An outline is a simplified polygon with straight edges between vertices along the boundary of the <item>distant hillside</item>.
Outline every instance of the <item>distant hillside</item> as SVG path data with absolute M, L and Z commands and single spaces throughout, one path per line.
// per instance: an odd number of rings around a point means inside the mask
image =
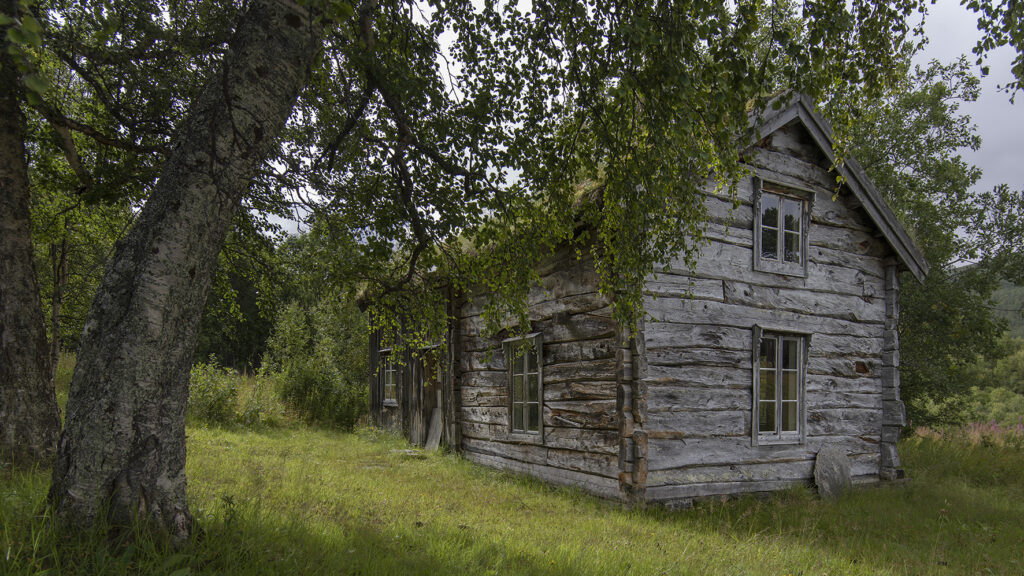
M 1024 338 L 1024 286 L 1005 283 L 992 295 L 995 302 L 996 313 L 1008 321 L 1010 333 L 1014 336 Z

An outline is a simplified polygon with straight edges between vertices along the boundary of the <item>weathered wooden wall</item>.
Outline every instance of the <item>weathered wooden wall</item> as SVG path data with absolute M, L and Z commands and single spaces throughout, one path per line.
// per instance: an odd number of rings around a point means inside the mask
M 597 276 L 591 261 L 577 261 L 574 253 L 567 249 L 558 252 L 539 273 L 543 284 L 529 294 L 531 331 L 543 333 L 543 435 L 531 438 L 510 434 L 509 403 L 506 366 L 501 343 L 505 333 L 487 339 L 482 336 L 484 324 L 481 314 L 486 296 L 468 297 L 459 307 L 456 327 L 458 347 L 453 370 L 462 450 L 466 458 L 482 464 L 518 472 L 527 473 L 547 481 L 577 486 L 606 497 L 619 497 L 619 437 L 616 404 L 616 380 L 618 328 L 611 314 L 610 301 L 597 293 Z
M 815 453 L 824 442 L 837 442 L 848 451 L 856 480 L 875 480 L 880 472 L 883 403 L 895 390 L 890 382 L 883 397 L 883 372 L 896 370 L 891 359 L 883 362 L 883 350 L 893 353 L 886 299 L 896 297 L 892 287 L 887 290 L 886 270 L 893 262 L 891 250 L 848 191 L 834 198 L 835 179 L 827 170 L 828 164 L 803 131 L 792 124 L 777 131 L 750 154 L 748 162 L 762 180 L 815 192 L 811 208 L 807 278 L 753 271 L 753 182 L 747 180 L 740 188 L 740 206 L 733 208 L 732 200 L 708 191 L 705 202 L 711 217 L 708 233 L 710 242 L 693 271 L 681 262 L 670 262 L 668 274 L 659 272 L 647 284 L 647 318 L 638 337 L 645 349 L 639 375 L 647 394 L 644 428 L 648 439 L 647 501 L 671 502 L 718 494 L 772 490 L 812 478 Z M 805 396 L 806 443 L 754 446 L 751 439 L 753 349 L 753 326 L 809 334 Z

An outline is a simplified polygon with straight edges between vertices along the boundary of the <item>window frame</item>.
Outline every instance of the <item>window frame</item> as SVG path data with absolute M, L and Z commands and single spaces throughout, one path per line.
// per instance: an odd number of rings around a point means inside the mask
M 507 384 L 508 436 L 526 440 L 543 442 L 544 434 L 543 344 L 540 332 L 509 338 L 502 341 Z M 536 356 L 536 372 L 538 383 L 537 393 L 538 419 L 537 430 L 529 430 L 527 407 L 530 403 L 527 397 L 527 388 L 524 382 L 523 418 L 526 425 L 518 429 L 514 420 L 515 406 L 513 378 L 514 380 L 515 370 L 513 348 L 519 346 L 526 345 L 527 341 L 534 348 Z M 524 369 L 524 376 L 534 374 Z
M 400 378 L 400 368 L 395 362 L 393 358 L 394 351 L 393 348 L 384 348 L 378 350 L 379 367 L 378 371 L 381 390 L 381 401 L 383 406 L 398 406 L 398 385 Z M 388 390 L 387 377 L 389 373 L 393 375 L 393 383 L 391 387 L 394 391 L 393 398 L 388 398 Z
M 810 216 L 813 205 L 814 192 L 807 190 L 803 190 L 779 183 L 766 181 L 758 177 L 753 178 L 754 189 L 753 268 L 757 271 L 807 278 Z M 800 262 L 787 262 L 784 258 L 785 231 L 780 221 L 777 231 L 777 252 L 780 259 L 770 259 L 762 257 L 762 200 L 766 194 L 782 199 L 797 200 L 801 206 L 800 229 Z
M 806 440 L 806 397 L 807 361 L 811 340 L 811 334 L 790 330 L 755 325 L 753 329 L 752 348 L 752 383 L 751 440 L 753 446 L 787 444 L 804 444 Z M 778 397 L 781 383 L 782 361 L 782 346 L 776 345 L 776 393 L 774 401 L 775 411 L 775 432 L 761 432 L 759 423 L 760 407 L 761 370 L 760 365 L 760 352 L 762 340 L 767 337 L 775 337 L 780 344 L 783 339 L 796 339 L 798 343 L 797 372 L 798 376 L 797 391 L 797 431 L 781 432 L 781 414 L 783 401 Z

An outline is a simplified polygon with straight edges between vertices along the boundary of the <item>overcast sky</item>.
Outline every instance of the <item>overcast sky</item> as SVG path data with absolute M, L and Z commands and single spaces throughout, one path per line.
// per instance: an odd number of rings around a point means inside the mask
M 1013 54 L 1011 49 L 1004 47 L 989 55 L 990 75 L 982 79 L 981 93 L 977 102 L 963 104 L 960 111 L 972 117 L 982 138 L 982 146 L 978 152 L 964 150 L 964 158 L 984 171 L 978 186 L 982 189 L 990 189 L 997 184 L 1005 183 L 1015 190 L 1024 190 L 1024 94 L 1017 94 L 1016 104 L 1010 104 L 1008 94 L 997 90 L 997 86 L 1005 84 L 1011 79 L 1010 66 Z M 925 25 L 925 32 L 930 41 L 918 60 L 921 64 L 933 58 L 948 63 L 966 53 L 973 64 L 975 58 L 971 51 L 980 36 L 975 15 L 952 0 L 939 0 L 938 4 L 931 6 Z M 974 67 L 975 74 L 981 75 L 978 68 Z

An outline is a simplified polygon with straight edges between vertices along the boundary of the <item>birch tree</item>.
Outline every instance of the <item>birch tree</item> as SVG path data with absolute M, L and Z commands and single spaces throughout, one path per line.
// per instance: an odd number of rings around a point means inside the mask
M 46 334 L 34 264 L 34 255 L 30 226 L 30 194 L 25 141 L 25 119 L 21 108 L 24 95 L 22 81 L 12 50 L 12 40 L 5 34 L 0 40 L 0 278 L 4 278 L 0 285 L 0 458 L 22 461 L 45 461 L 52 455 L 60 427 L 57 404 L 51 380 L 51 367 L 47 347 Z M 4 0 L 0 5 L 0 15 L 8 22 L 18 16 L 18 1 Z
M 105 503 L 113 522 L 124 524 L 141 515 L 177 540 L 187 539 L 193 525 L 185 497 L 185 416 L 188 377 L 200 321 L 216 259 L 234 213 L 285 124 L 320 47 L 320 33 L 308 10 L 286 2 L 263 0 L 252 2 L 236 28 L 223 61 L 191 104 L 154 189 L 131 231 L 119 242 L 88 317 L 69 396 L 66 422 L 55 464 L 50 495 L 59 517 L 70 523 L 86 526 L 96 521 Z

